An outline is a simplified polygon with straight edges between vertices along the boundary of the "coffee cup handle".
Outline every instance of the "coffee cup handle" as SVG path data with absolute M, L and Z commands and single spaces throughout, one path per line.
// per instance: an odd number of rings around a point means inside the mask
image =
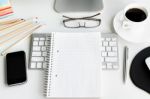
M 126 16 L 122 15 L 120 17 L 120 22 L 123 24 L 121 25 L 123 29 L 130 29 L 131 27 L 130 23 L 126 20 L 125 19 L 124 17 Z
M 120 18 L 121 23 L 124 19 L 124 15 L 121 15 Z
M 122 24 L 122 28 L 125 29 L 131 29 L 131 24 L 127 21 L 123 21 Z

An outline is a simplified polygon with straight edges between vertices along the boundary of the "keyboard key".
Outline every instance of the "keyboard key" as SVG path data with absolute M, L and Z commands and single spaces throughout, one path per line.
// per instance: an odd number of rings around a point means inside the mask
M 107 67 L 108 69 L 112 69 L 112 63 L 107 63 Z
M 106 38 L 106 41 L 111 41 L 111 38 Z
M 33 51 L 40 51 L 41 47 L 37 46 L 34 46 L 33 49 Z
M 105 57 L 105 61 L 108 62 L 117 62 L 117 58 L 115 57 Z
M 117 43 L 115 42 L 109 42 L 109 45 L 112 46 L 117 46 Z
M 101 47 L 101 51 L 106 51 L 105 47 Z
M 112 51 L 117 51 L 117 47 L 112 47 Z
M 32 57 L 32 61 L 36 62 L 40 62 L 44 61 L 44 57 Z
M 44 48 L 43 46 L 41 50 L 43 51 L 46 51 L 47 48 L 44 46 Z
M 49 45 L 49 42 L 47 41 L 45 41 L 45 45 Z
M 40 45 L 44 45 L 44 41 L 40 41 L 39 44 Z
M 41 40 L 45 40 L 45 38 L 43 37 L 41 38 L 39 39 Z
M 108 46 L 108 42 L 104 41 L 103 44 L 103 46 Z
M 47 63 L 45 61 L 43 64 L 43 68 L 47 68 Z
M 113 65 L 114 70 L 115 69 L 118 69 L 118 65 Z
M 42 68 L 42 63 L 37 63 L 37 68 Z
M 102 65 L 102 69 L 106 69 L 108 68 L 104 65 Z
M 43 56 L 47 56 L 47 52 L 43 52 L 42 55 Z
M 105 39 L 106 38 L 101 38 L 101 41 L 104 41 Z
M 33 45 L 37 46 L 35 45 L 38 45 L 38 41 L 34 41 L 33 44 Z
M 108 52 L 108 56 L 113 57 L 117 56 L 117 52 Z
M 111 51 L 111 47 L 106 47 L 106 51 Z
M 106 63 L 102 63 L 102 69 L 106 69 Z
M 35 37 L 34 40 L 39 40 L 39 38 Z
M 30 65 L 31 68 L 36 68 L 36 63 L 31 63 L 31 67 Z
M 112 38 L 112 41 L 117 41 L 117 38 Z
M 40 52 L 32 52 L 32 56 L 41 56 L 42 53 Z
M 104 62 L 104 57 L 101 57 L 101 62 Z
M 46 37 L 46 41 L 49 41 L 51 39 L 50 36 L 48 37 Z
M 106 57 L 107 56 L 107 52 L 102 52 L 102 57 Z

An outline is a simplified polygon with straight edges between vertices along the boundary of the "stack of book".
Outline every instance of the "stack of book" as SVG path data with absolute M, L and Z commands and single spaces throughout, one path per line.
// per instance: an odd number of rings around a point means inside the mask
M 13 9 L 12 8 L 9 0 L 0 0 L 0 18 L 1 18 L 11 15 L 13 13 Z

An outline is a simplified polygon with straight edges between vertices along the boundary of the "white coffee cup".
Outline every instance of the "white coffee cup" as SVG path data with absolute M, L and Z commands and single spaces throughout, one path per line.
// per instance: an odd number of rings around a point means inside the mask
M 149 13 L 147 8 L 145 8 L 147 7 L 141 4 L 135 3 L 134 4 L 130 4 L 124 8 L 123 13 L 120 19 L 122 23 L 122 28 L 128 30 L 132 30 L 143 29 L 144 27 L 148 22 Z M 137 21 L 137 22 L 130 19 L 126 16 L 127 11 L 131 10 L 132 9 L 137 9 L 141 10 L 145 13 L 146 17 L 146 18 L 141 21 Z

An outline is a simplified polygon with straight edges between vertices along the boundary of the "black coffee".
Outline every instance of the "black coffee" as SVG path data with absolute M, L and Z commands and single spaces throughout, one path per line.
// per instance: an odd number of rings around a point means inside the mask
M 128 19 L 135 22 L 139 22 L 144 21 L 147 17 L 146 13 L 140 9 L 136 8 L 131 8 L 133 9 L 129 9 L 126 13 L 127 14 L 125 14 Z

